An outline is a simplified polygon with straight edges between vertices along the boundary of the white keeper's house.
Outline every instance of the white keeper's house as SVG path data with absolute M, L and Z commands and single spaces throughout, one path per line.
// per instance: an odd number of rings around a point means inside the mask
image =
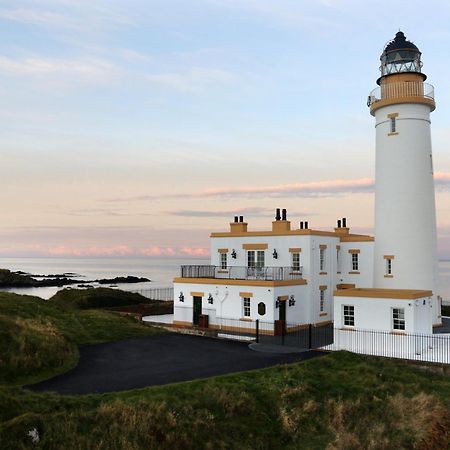
M 381 56 L 381 75 L 377 82 L 379 86 L 369 96 L 368 105 L 375 120 L 376 140 L 375 237 L 351 233 L 345 218 L 337 221 L 337 227 L 329 231 L 310 229 L 307 221 L 292 226 L 285 209 L 277 209 L 271 228 L 263 231 L 250 231 L 242 216 L 233 218 L 228 231 L 211 233 L 211 266 L 182 266 L 180 277 L 174 279 L 174 324 L 181 326 L 195 325 L 224 328 L 224 320 L 276 322 L 273 331 L 277 334 L 277 324 L 286 327 L 312 324 L 318 326 L 333 322 L 336 329 L 366 329 L 402 333 L 432 333 L 432 327 L 441 325 L 440 304 L 437 288 L 437 262 L 436 221 L 430 125 L 430 114 L 435 108 L 433 87 L 425 82 L 427 76 L 422 73 L 421 51 L 402 34 L 398 32 L 393 40 L 388 43 Z

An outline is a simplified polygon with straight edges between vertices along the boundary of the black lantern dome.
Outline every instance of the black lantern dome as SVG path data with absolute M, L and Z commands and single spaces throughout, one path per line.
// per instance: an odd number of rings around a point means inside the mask
M 415 44 L 407 40 L 403 32 L 399 30 L 396 34 L 395 38 L 386 45 L 380 58 L 381 64 L 380 69 L 381 73 L 381 77 L 394 74 L 407 72 L 420 73 L 425 81 L 426 75 L 421 73 L 422 64 L 421 59 L 421 53 Z M 380 78 L 376 83 L 380 84 Z

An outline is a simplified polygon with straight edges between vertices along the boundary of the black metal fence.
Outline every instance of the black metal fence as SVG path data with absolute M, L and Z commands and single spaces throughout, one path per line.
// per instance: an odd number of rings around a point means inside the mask
M 302 268 L 288 266 L 284 267 L 260 267 L 232 266 L 224 267 L 209 265 L 181 265 L 181 278 L 208 278 L 231 279 L 239 279 L 243 280 L 252 279 L 263 280 L 280 281 L 287 280 L 302 279 Z
M 450 364 L 450 335 L 442 334 L 417 334 L 397 333 L 368 330 L 352 329 L 334 329 L 334 338 L 333 343 L 325 347 L 326 350 L 347 350 L 356 353 L 371 355 L 423 361 Z
M 258 320 L 247 321 L 236 319 L 218 318 L 215 323 L 210 326 L 217 331 L 217 336 L 221 338 L 255 342 L 267 345 L 277 345 L 295 347 L 299 349 L 312 349 L 322 347 L 333 343 L 333 328 L 331 324 L 324 326 L 317 327 L 313 325 L 303 325 L 275 322 L 267 322 Z

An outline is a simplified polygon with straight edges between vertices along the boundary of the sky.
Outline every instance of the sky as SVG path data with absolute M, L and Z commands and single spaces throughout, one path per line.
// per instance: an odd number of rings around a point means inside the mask
M 292 0 L 0 0 L 0 256 L 168 256 L 208 256 L 210 231 L 226 231 L 234 215 L 243 215 L 251 230 L 270 229 L 276 207 L 287 208 L 291 221 L 308 220 L 311 228 L 332 229 L 338 218 L 345 217 L 354 232 L 373 233 L 373 187 L 375 148 L 374 120 L 365 103 L 379 76 L 379 58 L 385 44 L 401 29 L 421 50 L 427 81 L 435 86 L 437 109 L 432 115 L 432 129 L 440 258 L 450 258 L 450 2 L 441 0 L 420 1 Z

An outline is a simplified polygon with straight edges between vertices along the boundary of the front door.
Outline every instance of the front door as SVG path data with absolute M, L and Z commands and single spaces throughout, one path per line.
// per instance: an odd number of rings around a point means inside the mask
M 280 301 L 279 308 L 279 320 L 286 321 L 286 301 Z
M 198 326 L 199 322 L 199 317 L 202 313 L 202 297 L 198 296 L 194 296 L 193 299 L 193 324 Z

